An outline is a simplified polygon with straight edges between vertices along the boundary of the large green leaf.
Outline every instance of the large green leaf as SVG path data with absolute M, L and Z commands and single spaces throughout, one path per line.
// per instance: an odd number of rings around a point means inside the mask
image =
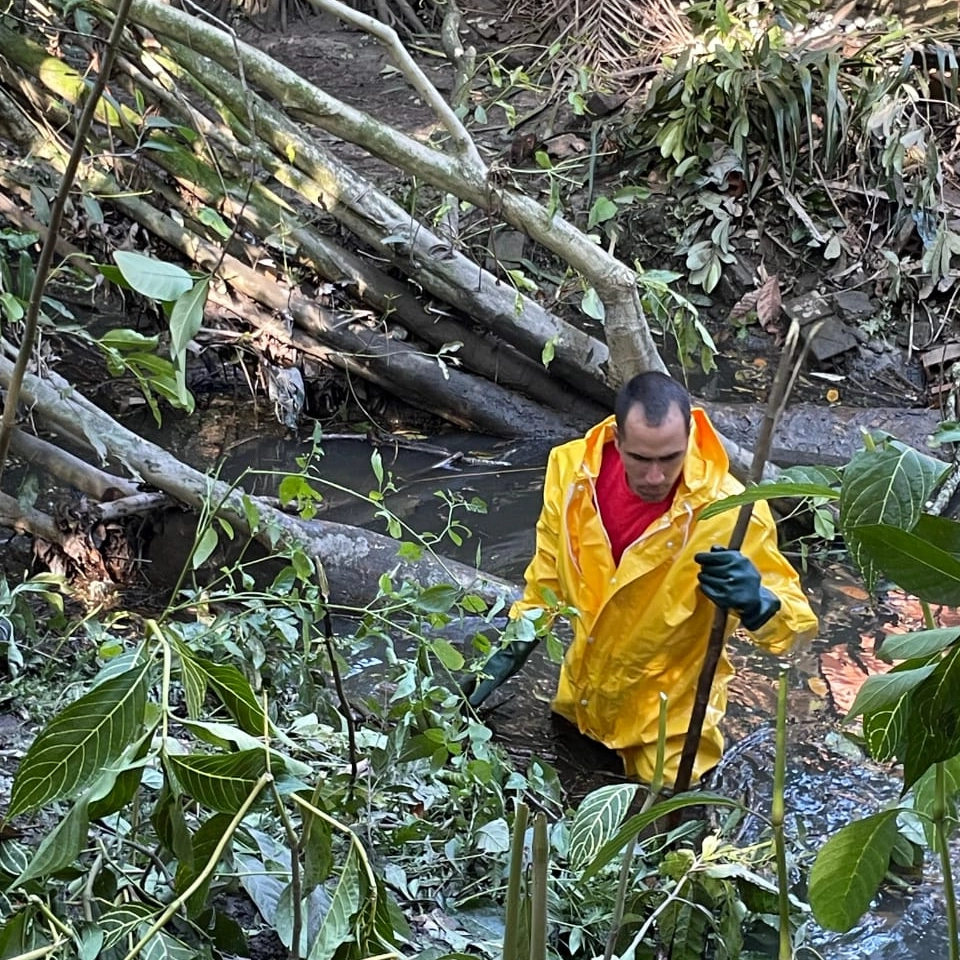
M 880 658 L 888 662 L 900 660 L 922 659 L 940 652 L 960 639 L 960 627 L 938 628 L 902 634 L 891 634 L 886 636 L 879 651 Z
M 46 835 L 32 857 L 28 866 L 12 883 L 11 887 L 20 887 L 37 877 L 46 877 L 64 868 L 78 858 L 87 840 L 89 825 L 87 797 L 82 797 L 70 810 L 53 831 Z
M 848 825 L 833 835 L 819 851 L 810 874 L 809 895 L 810 904 L 817 922 L 826 929 L 844 932 L 850 929 L 867 910 L 886 872 L 897 835 L 896 810 L 888 810 Z
M 903 738 L 909 712 L 909 698 L 904 698 L 894 705 L 869 714 L 863 719 L 863 731 L 869 753 L 872 758 L 881 762 L 889 761 L 900 755 Z
M 194 281 L 188 272 L 177 265 L 157 260 L 139 253 L 128 251 L 114 251 L 113 257 L 125 281 L 138 293 L 158 301 L 173 302 L 193 287 Z
M 960 557 L 960 522 L 954 519 L 922 513 L 912 531 L 917 536 L 934 546 L 956 557 Z
M 593 791 L 585 797 L 578 808 L 570 829 L 568 844 L 568 855 L 572 869 L 580 869 L 590 863 L 602 847 L 616 832 L 640 788 L 638 784 L 612 784 Z
M 926 542 L 915 534 L 884 524 L 858 526 L 845 532 L 847 543 L 856 542 L 859 551 L 861 569 L 869 569 L 875 580 L 875 570 L 880 570 L 904 590 L 929 603 L 960 607 L 960 560 Z
M 13 785 L 8 818 L 55 800 L 74 796 L 105 767 L 117 759 L 131 742 L 137 741 L 143 732 L 148 676 L 151 664 L 146 661 L 132 670 L 127 671 L 100 684 L 58 714 L 34 740 L 20 764 Z
M 219 812 L 234 813 L 241 807 L 266 769 L 264 750 L 256 749 L 220 755 L 196 754 L 177 756 L 168 754 L 165 759 L 166 765 L 184 791 L 203 806 Z
M 869 714 L 894 706 L 913 689 L 918 686 L 933 673 L 937 665 L 933 663 L 914 669 L 898 671 L 891 670 L 887 673 L 868 677 L 861 687 L 846 717 L 848 719 L 863 714 Z
M 904 790 L 908 790 L 932 764 L 950 759 L 960 752 L 960 648 L 954 648 L 938 665 L 932 676 L 911 693 L 910 708 L 904 739 Z
M 339 947 L 355 937 L 362 942 L 361 931 L 356 926 L 355 918 L 359 910 L 363 893 L 357 852 L 352 846 L 348 853 L 328 910 L 310 949 L 308 960 L 331 960 Z
M 593 860 L 582 873 L 579 881 L 582 885 L 592 878 L 624 848 L 631 838 L 636 837 L 644 828 L 658 819 L 676 810 L 697 806 L 740 807 L 740 803 L 722 795 L 703 792 L 681 794 L 665 801 L 657 803 L 648 810 L 630 817 L 613 836 L 599 850 Z
M 851 555 L 863 573 L 869 589 L 873 589 L 876 576 L 874 564 L 879 560 L 874 550 L 865 551 L 859 531 L 867 526 L 886 525 L 905 531 L 912 529 L 919 519 L 930 494 L 947 468 L 946 464 L 894 441 L 884 446 L 858 452 L 846 467 L 840 498 L 841 526 Z
M 256 736 L 262 737 L 267 729 L 263 708 L 249 682 L 240 670 L 231 664 L 219 664 L 196 656 L 193 663 L 205 673 L 210 687 L 221 701 L 238 726 L 247 733 Z
M 159 912 L 158 908 L 153 907 L 140 903 L 130 903 L 114 907 L 103 913 L 99 919 L 99 924 L 105 935 L 103 946 L 104 952 L 134 934 L 144 921 L 151 920 Z

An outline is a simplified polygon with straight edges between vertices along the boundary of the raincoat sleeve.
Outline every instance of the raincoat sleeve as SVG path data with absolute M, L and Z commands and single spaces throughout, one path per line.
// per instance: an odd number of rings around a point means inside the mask
M 756 643 L 773 654 L 785 653 L 797 642 L 804 642 L 813 638 L 818 631 L 818 621 L 802 589 L 798 574 L 779 550 L 776 525 L 767 503 L 760 502 L 755 505 L 743 551 L 753 562 L 760 573 L 763 586 L 772 591 L 781 601 L 780 609 L 772 618 L 750 634 Z
M 548 590 L 555 596 L 562 599 L 558 570 L 558 553 L 561 541 L 562 491 L 558 458 L 554 450 L 549 456 L 544 483 L 544 501 L 536 527 L 536 542 L 535 553 L 525 572 L 525 587 L 521 599 L 514 603 L 509 613 L 510 619 L 517 619 L 529 610 L 543 608 L 551 604 L 544 598 L 543 591 Z

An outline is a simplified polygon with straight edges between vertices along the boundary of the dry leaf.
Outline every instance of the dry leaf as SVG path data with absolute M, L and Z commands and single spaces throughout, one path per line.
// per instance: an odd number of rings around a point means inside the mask
M 832 403 L 836 403 L 840 399 L 840 395 L 838 390 L 831 388 L 826 393 L 826 398 L 828 402 Z
M 757 310 L 759 290 L 752 290 L 743 295 L 737 303 L 730 309 L 729 319 L 740 319 Z
M 757 291 L 757 315 L 759 323 L 769 333 L 776 334 L 780 332 L 776 325 L 781 313 L 781 296 L 778 278 L 774 275 L 769 277 Z
M 825 697 L 829 694 L 829 689 L 825 681 L 819 677 L 809 677 L 807 683 L 809 689 L 818 696 Z

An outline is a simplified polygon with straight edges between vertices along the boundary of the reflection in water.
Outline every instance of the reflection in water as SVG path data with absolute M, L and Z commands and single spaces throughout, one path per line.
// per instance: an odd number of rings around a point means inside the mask
M 841 733 L 840 720 L 866 676 L 888 668 L 875 655 L 885 634 L 919 629 L 922 622 L 918 606 L 902 596 L 889 596 L 875 613 L 855 575 L 836 565 L 817 577 L 805 577 L 806 587 L 821 619 L 821 638 L 790 655 L 789 748 L 786 827 L 795 857 L 809 866 L 824 839 L 843 825 L 897 802 L 901 783 L 889 770 L 871 762 Z M 487 501 L 488 513 L 458 515 L 474 532 L 459 548 L 446 539 L 438 551 L 469 563 L 479 559 L 486 571 L 519 581 L 534 547 L 534 526 L 541 504 L 540 484 L 549 446 L 528 443 L 516 448 L 497 440 L 484 447 L 476 436 L 462 435 L 432 441 L 447 447 L 510 462 L 510 467 L 437 468 L 438 456 L 399 449 L 381 452 L 398 492 L 387 495 L 387 504 L 414 530 L 439 533 L 445 524 L 446 507 L 433 491 L 448 490 Z M 487 722 L 521 767 L 537 756 L 555 766 L 572 802 L 602 784 L 624 779 L 618 757 L 553 718 L 549 708 L 558 669 L 537 650 L 524 669 L 493 696 L 483 710 Z M 773 721 L 780 661 L 762 653 L 746 640 L 736 639 L 730 648 L 738 673 L 731 684 L 729 713 L 723 726 L 729 747 L 710 787 L 745 800 L 765 817 L 769 817 L 773 770 Z M 832 959 L 929 960 L 946 956 L 945 916 L 936 863 L 928 856 L 921 883 L 883 895 L 875 909 L 856 930 L 841 936 L 816 929 L 810 936 L 823 956 Z M 358 441 L 327 441 L 319 470 L 327 480 L 364 493 L 378 486 L 370 466 L 370 446 Z M 306 452 L 306 446 L 274 440 L 241 445 L 224 473 L 236 476 L 243 468 L 295 470 L 295 457 Z M 328 493 L 327 518 L 382 528 L 369 505 L 334 490 Z M 744 844 L 761 836 L 764 821 L 752 816 L 740 825 Z M 960 621 L 956 611 L 938 611 L 939 622 L 946 625 Z M 368 685 L 380 680 L 373 655 Z M 258 492 L 274 493 L 266 479 Z M 364 682 L 354 673 L 352 686 Z

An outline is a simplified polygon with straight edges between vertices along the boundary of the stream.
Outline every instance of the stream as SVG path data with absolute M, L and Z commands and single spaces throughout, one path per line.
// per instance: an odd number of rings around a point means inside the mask
M 787 795 L 788 833 L 794 854 L 809 867 L 823 840 L 846 823 L 897 802 L 901 783 L 889 770 L 868 760 L 842 733 L 840 718 L 868 671 L 886 668 L 872 654 L 887 630 L 919 629 L 919 612 L 903 598 L 888 598 L 874 613 L 857 578 L 834 557 L 811 565 L 803 583 L 821 620 L 821 637 L 789 656 L 789 749 Z M 485 440 L 474 435 L 449 434 L 428 443 L 479 462 L 448 464 L 444 453 L 381 446 L 383 466 L 398 490 L 387 495 L 387 506 L 414 530 L 440 533 L 446 524 L 447 504 L 435 491 L 481 498 L 488 506 L 487 513 L 456 513 L 471 532 L 459 547 L 445 539 L 437 551 L 519 582 L 534 546 L 534 527 L 541 504 L 541 479 L 550 444 Z M 535 755 L 554 765 L 572 801 L 604 783 L 623 781 L 620 759 L 552 716 L 549 707 L 558 668 L 537 651 L 522 671 L 500 689 L 484 706 L 484 718 L 521 768 Z M 867 957 L 906 960 L 933 960 L 947 956 L 944 907 L 938 866 L 928 853 L 921 877 L 889 886 L 860 925 L 844 935 L 824 931 L 809 919 L 807 955 L 842 960 Z M 730 649 L 738 672 L 730 687 L 730 707 L 723 727 L 729 746 L 709 788 L 745 800 L 749 807 L 769 814 L 773 771 L 773 721 L 780 662 L 736 637 Z M 366 492 L 378 487 L 370 464 L 371 446 L 363 439 L 324 439 L 323 476 L 331 485 L 321 516 L 385 531 L 370 504 L 335 487 Z M 227 479 L 249 472 L 243 483 L 252 493 L 275 493 L 274 470 L 296 470 L 295 459 L 308 451 L 307 443 L 262 437 L 234 444 L 221 473 Z M 749 816 L 740 826 L 739 844 L 757 836 L 759 818 Z M 373 685 L 379 678 L 375 661 L 355 683 Z

